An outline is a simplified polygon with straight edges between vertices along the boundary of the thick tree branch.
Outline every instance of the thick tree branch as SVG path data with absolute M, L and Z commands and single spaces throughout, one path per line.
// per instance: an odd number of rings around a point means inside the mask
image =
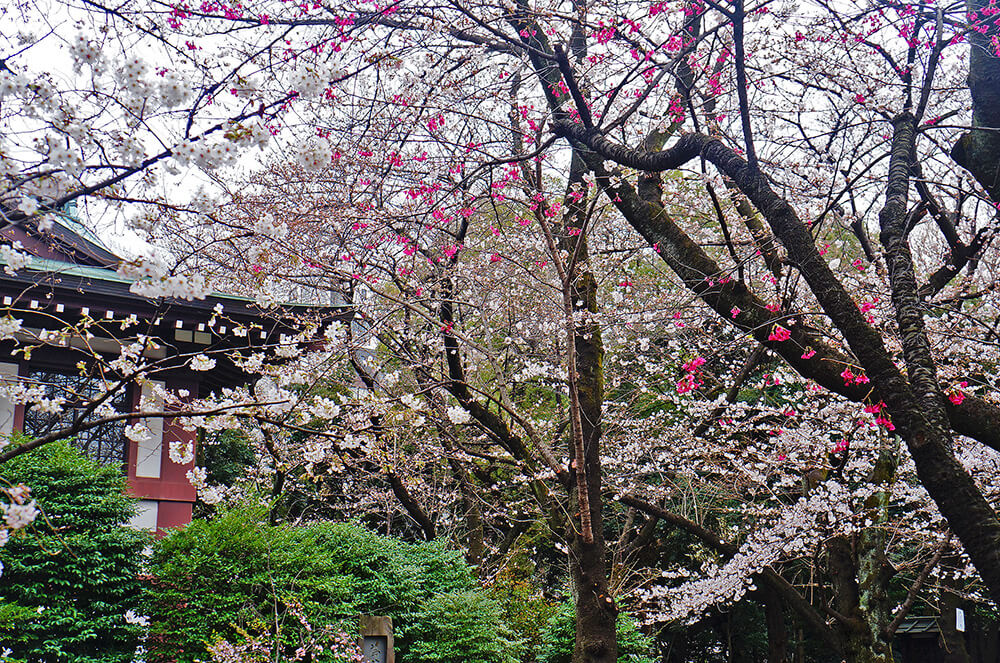
M 595 131 L 564 121 L 554 123 L 555 133 L 569 137 L 578 147 L 630 167 L 648 171 L 675 169 L 700 154 L 731 179 L 765 217 L 836 329 L 841 332 L 874 388 L 865 400 L 883 400 L 917 465 L 918 475 L 966 549 L 992 595 L 1000 601 L 1000 521 L 971 478 L 951 454 L 942 396 L 932 371 L 927 374 L 929 355 L 920 349 L 919 337 L 923 330 L 914 326 L 920 309 L 911 309 L 908 299 L 917 297 L 915 278 L 910 294 L 908 282 L 912 276 L 912 263 L 907 277 L 895 242 L 889 259 L 897 258 L 893 297 L 899 315 L 904 348 L 909 347 L 908 365 L 917 368 L 913 387 L 889 356 L 880 334 L 868 324 L 859 308 L 817 250 L 809 229 L 786 201 L 773 192 L 767 180 L 720 140 L 699 134 L 686 134 L 671 148 L 655 155 L 617 145 Z M 905 123 L 896 123 L 897 131 L 911 127 L 899 142 L 910 136 L 907 146 L 894 142 L 890 168 L 890 189 L 887 201 L 894 231 L 902 241 L 905 221 L 905 196 L 913 133 L 913 117 L 907 114 Z M 631 187 L 620 184 L 612 186 L 597 156 L 590 162 L 607 194 L 637 230 L 649 229 L 650 221 L 662 217 L 658 210 L 631 210 L 626 198 L 636 198 Z M 706 287 L 699 293 L 710 306 L 714 288 Z
M 897 424 L 914 460 L 919 478 L 962 543 L 992 595 L 1000 599 L 1000 520 L 972 479 L 950 452 L 952 438 L 944 404 L 945 399 L 939 388 L 935 364 L 925 329 L 912 256 L 904 234 L 910 166 L 916 135 L 916 121 L 912 115 L 905 113 L 895 117 L 886 200 L 880 213 L 881 241 L 885 249 L 893 302 L 908 376 L 908 392 L 888 394 L 890 407 L 904 415 Z
M 385 474 L 388 479 L 394 495 L 407 512 L 422 529 L 426 540 L 431 541 L 436 538 L 436 531 L 435 524 L 424 511 L 418 502 L 410 493 L 396 473 L 390 471 Z
M 951 155 L 954 160 L 973 174 L 994 201 L 1000 202 L 1000 117 L 1000 58 L 991 42 L 1000 36 L 1000 27 L 991 14 L 992 0 L 968 0 L 967 4 L 973 25 L 967 36 L 970 48 L 968 84 L 972 96 L 973 130 L 962 135 L 952 148 Z
M 763 177 L 751 173 L 742 158 L 716 138 L 699 134 L 685 134 L 669 149 L 654 153 L 635 150 L 613 143 L 598 132 L 569 122 L 559 121 L 553 124 L 553 131 L 594 151 L 598 157 L 591 166 L 598 166 L 601 157 L 638 170 L 655 172 L 675 169 L 702 154 L 732 180 L 769 222 L 778 237 L 788 247 L 790 259 L 800 268 L 823 307 L 850 344 L 874 383 L 905 393 L 908 388 L 900 371 L 889 359 L 881 338 L 866 322 L 857 307 L 816 249 L 808 230 L 787 203 L 777 196 Z M 802 375 L 854 401 L 887 399 L 857 385 L 845 385 L 838 374 L 852 359 L 837 352 L 816 337 L 817 343 L 806 342 L 817 353 L 809 362 L 800 358 L 802 342 L 796 339 L 797 329 L 792 328 L 792 340 L 782 343 L 767 342 L 767 333 L 755 337 L 782 357 Z M 981 399 L 969 396 L 960 405 L 947 405 L 951 426 L 958 432 L 1000 451 L 1000 408 Z M 647 238 L 683 233 L 658 209 L 640 209 L 629 197 L 628 186 L 619 186 L 610 192 L 628 222 Z M 685 273 L 678 272 L 688 285 L 725 319 L 731 319 L 724 307 L 712 298 L 723 294 L 743 311 L 748 309 L 735 302 L 749 301 L 744 284 L 733 284 L 709 290 L 706 283 L 696 290 Z M 672 266 L 692 256 L 703 271 L 713 262 L 699 247 L 684 236 L 680 248 L 668 253 L 661 244 L 659 254 Z M 755 326 L 767 325 L 767 321 L 757 318 Z

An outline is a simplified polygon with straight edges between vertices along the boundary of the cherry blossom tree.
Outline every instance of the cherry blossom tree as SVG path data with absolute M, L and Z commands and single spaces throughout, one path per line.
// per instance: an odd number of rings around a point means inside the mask
M 1000 598 L 1000 524 L 990 502 L 997 433 L 993 238 L 996 219 L 997 36 L 995 4 L 793 3 L 419 3 L 151 3 L 125 4 L 18 8 L 26 18 L 66 16 L 45 38 L 5 33 L 3 161 L 13 224 L 87 194 L 151 209 L 131 222 L 170 256 L 140 287 L 147 294 L 201 293 L 209 277 L 272 301 L 301 288 L 334 292 L 364 320 L 363 331 L 386 364 L 373 369 L 352 337 L 339 355 L 369 386 L 350 400 L 352 422 L 338 421 L 325 401 L 272 413 L 256 425 L 265 446 L 297 426 L 308 465 L 328 454 L 381 458 L 374 468 L 392 466 L 419 407 L 461 500 L 469 549 L 483 548 L 481 491 L 498 473 L 477 476 L 477 459 L 514 465 L 554 530 L 566 531 L 578 620 L 576 659 L 614 661 L 615 593 L 609 584 L 607 490 L 624 493 L 629 507 L 686 530 L 721 555 L 710 576 L 670 590 L 672 619 L 741 598 L 753 578 L 852 658 L 879 660 L 896 617 L 882 596 L 887 505 L 900 499 L 947 526 L 993 600 Z M 770 522 L 741 531 L 739 546 L 660 506 L 649 466 L 667 467 L 679 457 L 729 478 L 749 467 L 749 485 L 766 486 L 775 464 L 790 464 L 809 489 L 801 502 L 776 500 Z M 833 590 L 837 606 L 813 607 L 774 567 L 821 543 L 843 583 Z M 70 85 L 58 85 L 27 62 L 42 44 L 60 39 L 78 70 Z M 763 396 L 767 412 L 746 413 L 742 387 L 768 365 L 762 393 L 781 384 L 805 394 L 794 406 Z M 273 370 L 257 397 L 287 396 L 291 384 L 318 384 L 319 364 L 304 359 L 296 371 Z M 396 472 L 387 473 L 392 492 L 429 537 L 435 523 Z M 924 539 L 915 592 L 946 551 L 944 530 Z M 237 154 L 286 164 L 269 177 L 250 164 L 236 171 Z M 745 445 L 770 417 L 789 422 L 764 443 Z M 203 187 L 172 190 L 182 168 L 198 168 Z M 697 326 L 712 331 L 702 349 L 680 330 Z M 544 402 L 526 384 L 547 380 Z M 891 449 L 898 437 L 909 454 L 898 462 Z M 650 438 L 685 441 L 651 450 Z M 656 275 L 639 291 L 637 271 Z

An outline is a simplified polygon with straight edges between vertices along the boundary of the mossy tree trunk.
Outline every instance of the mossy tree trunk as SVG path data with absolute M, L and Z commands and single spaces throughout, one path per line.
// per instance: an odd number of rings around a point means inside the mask
M 576 403 L 570 402 L 579 412 L 570 418 L 579 429 L 571 437 L 582 440 L 582 446 L 571 444 L 571 456 L 574 460 L 571 485 L 571 511 L 580 514 L 580 518 L 572 518 L 567 532 L 570 543 L 570 573 L 576 612 L 576 634 L 573 663 L 615 663 L 618 657 L 616 635 L 617 605 L 609 590 L 606 545 L 603 529 L 601 448 L 604 389 L 603 363 L 604 353 L 600 327 L 590 316 L 598 312 L 597 283 L 588 265 L 586 197 L 576 200 L 567 195 L 566 202 L 570 213 L 559 246 L 571 257 L 566 276 L 572 308 L 573 326 L 574 365 L 568 369 L 575 372 Z M 570 190 L 586 191 L 582 177 L 586 167 L 580 158 L 574 156 L 569 183 Z M 580 490 L 580 479 L 585 480 L 585 490 Z M 590 514 L 584 523 L 584 509 Z
M 972 99 L 972 131 L 965 133 L 953 147 L 951 154 L 955 161 L 968 170 L 987 191 L 994 201 L 1000 202 L 1000 59 L 992 42 L 1000 33 L 995 16 L 987 12 L 992 0 L 968 0 L 967 5 L 974 27 L 968 34 L 970 49 L 968 83 Z M 984 32 L 979 32 L 976 27 L 986 28 Z
M 570 394 L 570 455 L 572 466 L 568 481 L 572 518 L 568 519 L 566 531 L 570 550 L 570 580 L 576 612 L 576 634 L 573 663 L 616 663 L 618 655 L 616 628 L 618 607 L 609 590 L 606 545 L 603 532 L 601 446 L 604 391 L 603 372 L 604 351 L 599 326 L 589 317 L 598 311 L 597 284 L 588 264 L 588 188 L 583 177 L 591 168 L 575 149 L 570 164 L 563 206 L 565 222 L 546 229 L 547 240 L 562 281 L 566 320 L 569 388 Z M 549 43 L 546 33 L 535 20 L 527 0 L 517 0 L 516 9 L 508 19 L 525 43 L 527 54 L 553 115 L 568 120 L 567 100 L 558 98 L 553 91 L 564 82 L 571 90 L 571 97 L 576 110 L 588 125 L 591 121 L 584 90 L 575 85 L 570 59 L 578 65 L 587 57 L 587 38 L 584 27 L 587 13 L 587 0 L 574 0 L 572 10 L 578 16 L 566 51 Z M 547 226 L 544 215 L 538 215 L 539 224 Z

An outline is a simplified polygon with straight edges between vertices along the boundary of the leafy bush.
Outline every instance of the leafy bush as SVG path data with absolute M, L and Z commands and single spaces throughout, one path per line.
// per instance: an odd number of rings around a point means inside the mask
M 265 509 L 246 507 L 222 511 L 210 520 L 198 520 L 158 542 L 149 568 L 153 579 L 148 609 L 152 622 L 148 645 L 152 660 L 173 660 L 184 663 L 206 658 L 207 646 L 222 640 L 235 643 L 269 633 L 278 658 L 315 641 L 317 632 L 331 637 L 341 631 L 356 632 L 359 613 L 392 616 L 397 651 L 409 663 L 437 662 L 506 663 L 518 648 L 502 626 L 498 605 L 480 592 L 471 570 L 458 552 L 447 550 L 443 542 L 409 544 L 373 533 L 356 524 L 323 522 L 307 526 L 267 525 Z M 330 652 L 315 651 L 313 661 L 336 661 Z
M 538 587 L 541 583 L 537 576 L 537 571 L 530 554 L 524 548 L 515 551 L 504 568 L 494 577 L 489 589 L 490 596 L 500 605 L 503 623 L 513 630 L 523 642 L 521 661 L 525 663 L 535 663 L 542 644 L 542 635 L 548 621 L 557 609 L 558 604 L 544 597 Z
M 42 514 L 30 528 L 15 535 L 0 552 L 4 568 L 0 588 L 0 632 L 4 646 L 10 648 L 15 659 L 53 663 L 110 663 L 131 661 L 138 642 L 137 628 L 126 623 L 124 614 L 139 607 L 141 586 L 138 576 L 148 536 L 125 526 L 133 514 L 135 501 L 125 495 L 125 479 L 117 468 L 98 465 L 67 443 L 57 442 L 11 460 L 0 469 L 3 481 L 28 484 Z
M 462 661 L 481 661 L 485 663 L 516 663 L 521 643 L 513 638 L 512 634 L 500 627 L 502 620 L 501 610 L 497 603 L 478 592 L 468 591 L 438 594 L 427 600 L 419 611 L 413 614 L 413 625 L 410 631 L 413 642 L 405 659 L 433 663 L 456 663 Z
M 567 601 L 560 605 L 555 613 L 547 623 L 542 636 L 542 645 L 538 658 L 539 663 L 571 663 L 575 639 L 575 610 L 571 602 Z M 619 613 L 616 625 L 616 632 L 618 644 L 618 663 L 656 663 L 654 639 L 641 633 L 634 618 L 624 611 Z

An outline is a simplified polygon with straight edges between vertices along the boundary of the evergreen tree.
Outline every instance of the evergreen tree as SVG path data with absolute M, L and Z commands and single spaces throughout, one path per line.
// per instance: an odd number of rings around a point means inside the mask
M 138 642 L 138 627 L 126 620 L 125 614 L 136 609 L 142 589 L 139 580 L 141 553 L 148 536 L 125 526 L 134 512 L 134 500 L 124 494 L 125 480 L 116 467 L 98 465 L 67 443 L 59 442 L 9 461 L 0 470 L 4 482 L 29 485 L 42 513 L 32 526 L 16 534 L 0 551 L 4 571 L 0 585 L 0 627 L 5 647 L 12 649 L 13 660 L 53 663 L 111 663 L 131 661 Z

